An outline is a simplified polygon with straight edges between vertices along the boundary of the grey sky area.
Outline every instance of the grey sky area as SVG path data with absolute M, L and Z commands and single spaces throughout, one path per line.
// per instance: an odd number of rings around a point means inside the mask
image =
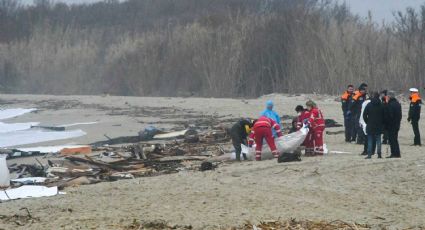
M 419 10 L 421 5 L 425 4 L 425 0 L 336 0 L 342 2 L 346 2 L 350 8 L 352 12 L 361 16 L 362 17 L 368 17 L 368 11 L 370 10 L 374 19 L 379 22 L 385 21 L 388 22 L 393 20 L 393 12 L 398 11 L 404 11 L 407 7 L 411 7 Z
M 346 2 L 349 6 L 352 12 L 361 16 L 362 17 L 367 17 L 369 9 L 372 14 L 374 19 L 378 22 L 382 22 L 382 20 L 389 22 L 393 20 L 393 12 L 398 11 L 404 11 L 407 7 L 411 7 L 419 9 L 421 5 L 425 3 L 425 0 L 333 0 L 340 2 Z M 92 3 L 100 0 L 53 0 L 56 2 L 76 3 Z M 21 1 L 27 4 L 31 4 L 34 0 L 23 0 Z

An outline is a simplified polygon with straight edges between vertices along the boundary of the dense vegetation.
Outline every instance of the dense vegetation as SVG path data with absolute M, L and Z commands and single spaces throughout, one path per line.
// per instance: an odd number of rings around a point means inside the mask
M 249 97 L 276 92 L 283 93 L 310 92 L 337 94 L 349 83 L 368 82 L 370 86 L 377 89 L 388 88 L 401 91 L 412 86 L 423 86 L 425 79 L 425 6 L 420 9 L 410 9 L 396 14 L 393 24 L 379 25 L 371 18 L 361 19 L 351 14 L 345 5 L 338 5 L 325 1 L 303 0 L 131 0 L 120 2 L 111 0 L 93 4 L 81 5 L 52 4 L 47 0 L 36 0 L 36 5 L 24 6 L 15 0 L 0 0 L 0 92 L 16 93 L 69 94 L 94 94 L 107 93 L 121 95 L 156 96 L 186 96 L 190 95 L 222 97 L 244 96 Z

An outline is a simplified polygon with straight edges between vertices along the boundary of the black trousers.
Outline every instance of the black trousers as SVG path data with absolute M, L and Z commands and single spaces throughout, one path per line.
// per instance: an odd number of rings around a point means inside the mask
M 412 120 L 411 122 L 415 138 L 414 136 L 414 145 L 421 145 L 421 138 L 419 128 L 419 120 Z
M 245 139 L 244 139 L 235 133 L 231 133 L 232 143 L 234 147 L 236 155 L 236 160 L 240 160 L 240 156 L 242 151 L 241 144 L 247 145 L 245 144 L 247 144 Z M 246 158 L 245 154 L 244 156 L 244 160 Z
M 356 114 L 355 119 L 355 131 L 357 135 L 357 144 L 364 144 L 364 142 L 366 139 L 366 135 L 365 135 L 363 130 L 361 126 L 360 125 L 359 120 L 360 122 L 360 114 Z
M 359 120 L 356 119 L 357 116 L 355 114 L 351 114 L 351 116 L 349 118 L 349 126 L 351 141 L 356 141 L 357 133 L 356 124 L 359 125 Z
M 352 135 L 353 131 L 351 130 L 353 130 L 352 125 L 351 116 L 348 116 L 344 115 L 344 119 L 345 135 L 345 141 L 348 142 L 352 141 Z
M 398 136 L 399 130 L 389 130 L 388 133 L 388 138 L 390 146 L 391 152 L 391 156 L 394 157 L 401 157 L 400 152 L 399 144 L 398 140 Z

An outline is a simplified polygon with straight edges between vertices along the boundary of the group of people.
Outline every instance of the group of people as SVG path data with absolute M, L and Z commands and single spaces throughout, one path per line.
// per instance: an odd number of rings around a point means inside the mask
M 237 162 L 241 160 L 241 155 L 246 160 L 247 156 L 242 154 L 241 143 L 251 147 L 255 142 L 255 159 L 260 162 L 261 158 L 262 150 L 264 140 L 266 141 L 275 158 L 279 157 L 275 142 L 275 138 L 278 138 L 282 136 L 281 121 L 280 117 L 273 109 L 274 106 L 272 101 L 268 101 L 266 104 L 266 109 L 261 113 L 259 118 L 255 120 L 246 119 L 242 119 L 233 125 L 230 132 L 232 139 L 232 143 L 235 149 Z M 306 156 L 323 155 L 323 134 L 325 127 L 325 122 L 321 110 L 318 108 L 316 103 L 310 100 L 306 104 L 306 108 L 300 105 L 296 107 L 298 113 L 296 129 L 300 129 L 305 125 L 309 125 L 309 132 L 304 143 L 306 150 Z
M 368 93 L 368 85 L 362 82 L 356 91 L 352 85 L 348 85 L 346 90 L 341 97 L 342 109 L 344 118 L 345 134 L 345 141 L 350 143 L 353 142 L 364 145 L 364 150 L 361 155 L 367 155 L 366 159 L 370 159 L 376 150 L 378 158 L 382 158 L 382 135 L 384 135 L 384 143 L 388 142 L 390 146 L 391 152 L 390 158 L 401 158 L 398 140 L 398 134 L 400 129 L 402 117 L 402 110 L 401 105 L 398 101 L 393 91 L 385 90 L 381 92 L 372 92 Z M 422 101 L 420 97 L 419 90 L 415 88 L 410 88 L 410 107 L 407 121 L 411 122 L 415 136 L 413 145 L 417 146 L 421 146 L 421 141 L 418 122 L 420 118 L 421 107 Z
M 346 90 L 341 97 L 342 109 L 344 118 L 345 134 L 345 141 L 349 143 L 353 142 L 365 146 L 361 155 L 367 155 L 365 159 L 371 159 L 373 154 L 377 153 L 378 158 L 382 158 L 382 144 L 389 143 L 391 151 L 389 158 L 401 158 L 398 136 L 402 119 L 402 108 L 400 103 L 396 97 L 395 92 L 386 90 L 379 92 L 368 92 L 368 85 L 363 83 L 355 90 L 353 85 L 348 85 Z M 236 152 L 236 160 L 241 161 L 241 156 L 246 160 L 247 156 L 242 153 L 241 144 L 247 145 L 251 147 L 255 142 L 255 160 L 261 160 L 263 142 L 265 139 L 275 158 L 279 157 L 275 142 L 275 139 L 282 136 L 282 129 L 281 118 L 273 109 L 274 106 L 272 101 L 268 101 L 265 109 L 257 120 L 243 119 L 234 124 L 231 129 L 232 142 Z M 324 155 L 324 140 L 325 120 L 322 113 L 315 102 L 309 100 L 306 104 L 306 108 L 299 104 L 296 108 L 297 116 L 293 122 L 292 132 L 299 130 L 306 124 L 309 128 L 309 132 L 304 142 L 306 156 Z M 419 128 L 419 124 L 422 101 L 418 89 L 410 88 L 410 106 L 407 120 L 412 124 L 414 139 L 413 145 L 417 146 L 421 146 L 421 140 Z M 382 134 L 385 138 L 382 142 Z

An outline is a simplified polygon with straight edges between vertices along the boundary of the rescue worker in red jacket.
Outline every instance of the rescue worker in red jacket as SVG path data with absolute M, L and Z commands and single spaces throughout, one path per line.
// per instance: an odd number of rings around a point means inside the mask
M 309 110 L 305 109 L 302 105 L 298 105 L 295 109 L 298 115 L 297 120 L 297 127 L 296 125 L 297 131 L 300 130 L 303 126 L 304 121 L 305 119 L 309 119 L 310 115 L 310 114 Z
M 324 142 L 323 139 L 323 135 L 325 127 L 325 120 L 324 120 L 322 112 L 317 107 L 316 103 L 310 100 L 306 103 L 307 109 L 308 109 L 310 113 L 310 118 L 309 116 L 308 122 L 310 125 L 310 131 L 306 139 L 306 156 L 323 155 L 324 151 L 323 146 Z
M 263 139 L 265 139 L 271 150 L 275 158 L 279 157 L 278 156 L 277 148 L 276 147 L 272 132 L 273 128 L 276 132 L 278 137 L 282 137 L 282 133 L 280 127 L 274 120 L 269 118 L 265 116 L 261 116 L 258 120 L 256 120 L 253 126 L 250 136 L 249 140 L 249 144 L 251 147 L 253 143 L 255 140 L 256 148 L 256 160 L 259 161 L 261 160 L 262 147 L 263 143 Z
M 297 131 L 301 129 L 303 126 L 305 121 L 309 119 L 310 117 L 310 112 L 301 105 L 299 105 L 296 107 L 296 111 L 298 114 L 296 128 Z M 306 146 L 307 140 L 307 138 L 306 138 L 301 146 Z

